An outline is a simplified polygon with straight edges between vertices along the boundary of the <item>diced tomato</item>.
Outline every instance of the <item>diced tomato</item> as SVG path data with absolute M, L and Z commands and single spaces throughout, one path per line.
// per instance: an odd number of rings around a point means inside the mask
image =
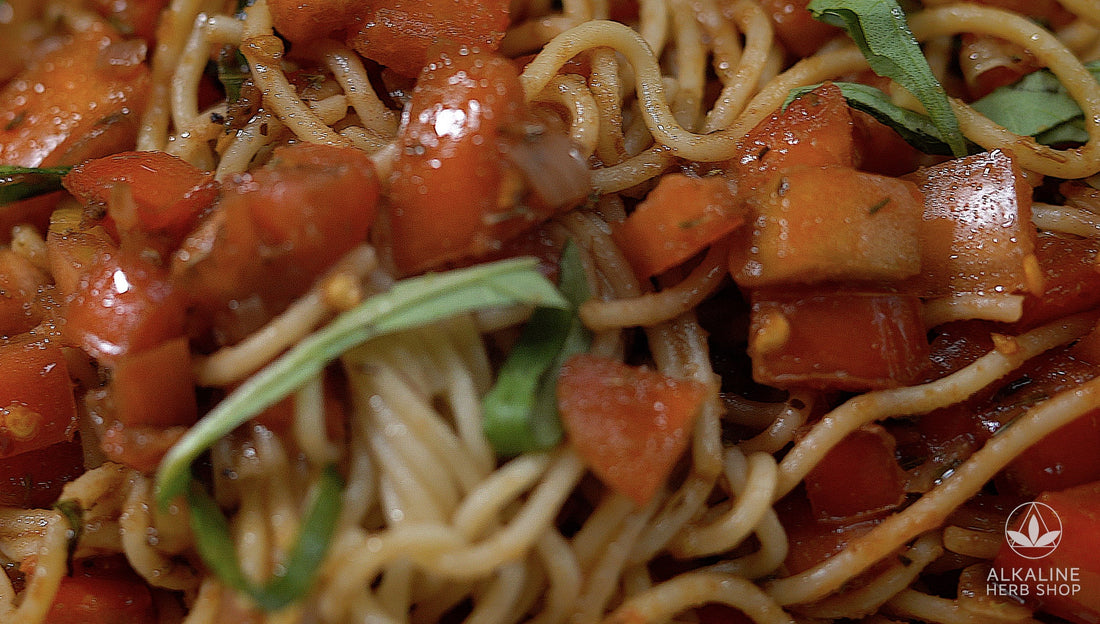
M 126 185 L 134 203 L 134 214 L 121 214 L 116 206 L 112 206 L 109 215 L 117 229 L 132 236 L 136 233 L 166 237 L 165 244 L 168 250 L 174 249 L 195 226 L 203 212 L 209 209 L 218 198 L 218 186 L 211 172 L 205 172 L 178 158 L 163 152 L 125 152 L 87 161 L 73 168 L 63 179 L 66 189 L 86 205 L 108 206 L 114 186 L 121 184 Z
M 117 359 L 110 368 L 110 380 L 108 389 L 115 416 L 126 426 L 147 425 L 168 427 L 174 425 L 192 425 L 197 419 L 197 411 L 189 345 L 186 338 L 178 337 L 148 349 L 126 355 Z
M 863 111 L 851 109 L 856 154 L 857 169 L 887 176 L 901 176 L 915 171 L 923 157 L 922 153 L 907 142 L 893 129 Z
M 915 275 L 921 270 L 919 240 L 916 231 L 921 220 L 922 200 L 915 186 L 905 181 L 837 166 L 786 168 L 748 199 L 753 212 L 752 225 L 735 242 L 730 257 L 730 270 L 739 285 L 752 288 L 784 284 L 803 284 L 830 281 L 896 281 Z
M 23 334 L 0 345 L 0 459 L 73 439 L 77 423 L 74 395 L 65 359 L 60 346 L 50 339 L 36 337 L 30 334 Z
M 920 301 L 912 295 L 863 293 L 828 291 L 766 291 L 753 292 L 749 341 L 749 352 L 752 358 L 754 381 L 777 387 L 806 387 L 851 390 L 864 390 L 908 385 L 918 379 L 929 364 L 929 347 L 921 317 Z
M 39 291 L 49 283 L 49 277 L 25 258 L 6 248 L 0 248 L 0 338 L 11 336 L 28 331 L 43 319 L 43 311 L 36 301 Z
M 149 586 L 134 575 L 120 576 L 95 576 L 75 575 L 63 577 L 45 621 L 55 624 L 154 624 L 158 621 Z
M 993 571 L 997 577 L 995 583 L 1043 611 L 1080 624 L 1092 624 L 1100 620 L 1100 593 L 1094 589 L 1100 586 L 1100 496 L 1100 481 L 1060 491 L 1044 492 L 1035 500 L 1050 508 L 1037 507 L 1042 523 L 1037 522 L 1036 538 L 1060 528 L 1055 547 L 1045 554 L 1023 548 L 1020 555 L 1005 540 L 993 563 Z M 1016 514 L 1017 522 L 1011 528 L 1030 538 L 1030 527 L 1022 524 L 1029 515 L 1025 512 Z M 1058 574 L 1071 575 L 1071 579 L 1059 579 Z
M 56 501 L 65 483 L 73 480 L 84 472 L 84 456 L 81 441 L 75 440 L 61 442 L 8 457 L 0 460 L 0 506 L 28 508 L 46 508 Z
M 738 200 L 729 180 L 723 176 L 694 177 L 682 174 L 669 174 L 661 178 L 657 185 L 635 209 L 625 221 L 615 226 L 612 235 L 638 276 L 643 279 L 654 276 L 682 263 L 744 223 L 746 214 L 742 202 Z
M 160 13 L 168 5 L 170 0 L 93 0 L 92 4 L 95 10 L 102 15 L 125 36 L 136 36 L 151 42 L 155 37 Z
M 788 553 L 784 563 L 787 570 L 794 575 L 814 567 L 842 550 L 847 545 L 848 541 L 868 532 L 881 521 L 881 517 L 872 517 L 852 522 L 827 521 L 816 518 L 802 490 L 796 490 L 781 500 L 777 507 L 777 512 L 786 532 L 789 543 Z
M 183 335 L 185 330 L 184 297 L 170 282 L 166 271 L 125 250 L 102 252 L 92 261 L 75 295 L 68 304 L 62 332 L 69 344 L 80 347 L 97 358 L 110 359 L 151 348 L 169 340 Z
M 356 12 L 358 32 L 349 32 L 348 45 L 364 56 L 406 76 L 416 76 L 430 61 L 429 49 L 438 42 L 488 51 L 497 49 L 509 24 L 509 0 L 375 0 Z
M 408 121 L 399 134 L 400 149 L 390 181 L 390 233 L 394 262 L 403 273 L 416 273 L 448 262 L 494 252 L 511 238 L 536 226 L 555 212 L 588 194 L 586 166 L 573 156 L 568 137 L 531 116 L 525 105 L 517 70 L 508 59 L 472 48 L 447 48 L 419 78 L 409 106 Z M 570 184 L 562 197 L 548 198 L 537 189 L 565 187 L 567 180 L 582 179 L 584 184 Z
M 325 38 L 338 31 L 342 31 L 354 20 L 359 8 L 365 4 L 362 0 L 320 0 L 304 3 L 299 0 L 268 0 L 267 4 L 270 11 L 275 29 L 290 41 L 304 43 Z
M 672 469 L 690 441 L 694 421 L 706 396 L 706 388 L 700 382 L 672 378 L 655 371 L 592 355 L 578 355 L 569 359 L 562 368 L 557 389 L 558 403 L 563 425 L 571 443 L 596 475 L 609 486 L 641 505 L 645 504 L 666 481 Z
M 41 20 L 46 7 L 38 0 L 5 0 L 6 13 L 4 20 L 0 21 L 0 85 L 19 72 L 34 56 L 38 48 L 37 44 L 43 35 Z
M 911 284 L 922 296 L 941 296 L 959 293 L 1008 293 L 1032 291 L 1041 287 L 1034 251 L 1036 234 L 1031 221 L 1032 188 L 1026 181 L 1013 158 L 1006 152 L 996 150 L 953 160 L 919 170 L 905 178 L 916 182 L 924 197 L 924 216 L 921 225 L 921 273 Z
M 776 172 L 788 167 L 838 165 L 852 168 L 857 164 L 849 105 L 836 85 L 828 83 L 794 101 L 784 110 L 776 112 L 755 127 L 739 141 L 735 159 L 730 165 L 739 184 L 739 192 L 748 193 L 762 186 Z
M 169 427 L 142 425 L 126 426 L 116 419 L 110 418 L 109 411 L 101 410 L 96 401 L 90 399 L 89 404 L 92 411 L 98 415 L 105 413 L 109 414 L 97 428 L 99 434 L 101 451 L 108 460 L 123 464 L 146 474 L 152 474 L 157 468 L 166 453 L 186 432 L 188 428 L 184 426 L 175 426 Z
M 143 110 L 149 86 L 149 70 L 144 62 L 146 50 L 144 43 L 120 41 L 110 28 L 97 24 L 70 37 L 65 44 L 41 56 L 0 90 L 0 163 L 28 166 L 44 166 L 79 162 L 85 159 L 132 148 L 137 132 L 139 111 Z
M 810 0 L 762 0 L 761 5 L 771 20 L 777 36 L 788 51 L 799 57 L 810 56 L 820 48 L 824 43 L 841 34 L 840 29 L 814 19 L 806 7 Z
M 826 455 L 805 477 L 806 493 L 815 517 L 822 520 L 841 520 L 849 522 L 895 509 L 901 505 L 905 497 L 904 476 L 895 458 L 896 441 L 881 426 L 869 425 L 853 431 L 829 451 Z
M 1090 309 L 1100 305 L 1100 271 L 1096 262 L 1100 249 L 1095 240 L 1051 233 L 1039 233 L 1036 238 L 1035 255 L 1042 272 L 1044 290 L 1041 295 L 1027 294 L 1024 303 L 1022 318 L 1013 326 L 1016 331 L 1025 331 L 1060 317 Z
M 236 342 L 285 308 L 337 260 L 365 240 L 376 215 L 380 188 L 370 159 L 362 150 L 310 144 L 298 144 L 277 149 L 271 162 L 258 170 L 238 176 L 224 184 L 220 205 L 181 246 L 172 259 L 171 275 L 182 291 L 187 293 L 193 305 L 211 322 L 222 343 Z

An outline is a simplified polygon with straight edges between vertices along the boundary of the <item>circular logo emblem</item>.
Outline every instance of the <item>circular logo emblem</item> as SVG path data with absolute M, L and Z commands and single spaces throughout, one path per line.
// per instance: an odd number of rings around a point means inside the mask
M 1053 508 L 1041 502 L 1030 502 L 1019 505 L 1012 511 L 1007 519 L 1005 533 L 1007 544 L 1019 556 L 1029 559 L 1041 559 L 1051 554 L 1060 543 L 1062 532 L 1062 525 L 1059 517 Z

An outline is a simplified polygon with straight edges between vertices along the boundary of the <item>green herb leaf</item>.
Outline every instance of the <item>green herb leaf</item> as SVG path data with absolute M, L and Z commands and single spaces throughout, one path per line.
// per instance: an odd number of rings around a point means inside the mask
M 910 92 L 923 104 L 933 123 L 956 157 L 968 154 L 965 141 L 945 91 L 935 77 L 909 27 L 904 13 L 895 0 L 812 0 L 807 7 L 817 20 L 845 29 L 867 59 L 870 66 L 877 74 L 893 79 Z
M 225 47 L 219 54 L 215 65 L 218 79 L 225 89 L 227 101 L 231 103 L 237 102 L 240 98 L 242 85 L 250 76 L 250 68 L 246 58 L 239 49 Z
M 157 501 L 163 508 L 175 497 L 186 492 L 192 462 L 213 443 L 248 419 L 301 387 L 341 354 L 373 337 L 422 325 L 464 312 L 487 307 L 521 304 L 564 308 L 568 305 L 552 284 L 537 272 L 534 258 L 520 258 L 427 275 L 400 281 L 388 292 L 374 296 L 339 316 L 326 326 L 308 337 L 247 380 L 191 428 L 166 454 L 157 471 Z
M 1083 124 L 1084 115 L 1078 104 L 1068 93 L 1055 75 L 1048 70 L 1040 70 L 1026 75 L 1015 83 L 999 88 L 972 104 L 974 108 L 1008 130 L 1017 134 L 1036 137 L 1037 142 L 1049 145 L 1064 143 L 1084 143 L 1089 139 Z M 1100 60 L 1085 65 L 1093 76 L 1100 82 Z
M 67 564 L 70 574 L 72 573 L 72 559 L 84 531 L 83 512 L 83 508 L 78 500 L 68 499 L 57 501 L 53 506 L 66 520 L 70 527 L 70 531 L 67 541 Z
M 276 611 L 297 601 L 308 592 L 333 536 L 339 515 L 341 504 L 342 480 L 334 465 L 328 465 L 322 470 L 318 487 L 300 528 L 298 538 L 282 568 L 282 572 L 261 585 L 254 584 L 246 578 L 235 556 L 235 549 L 227 520 L 216 503 L 198 482 L 192 481 L 187 493 L 192 529 L 195 536 L 196 549 L 205 563 L 223 583 L 249 596 L 261 608 L 267 611 Z
M 867 113 L 894 129 L 903 139 L 924 153 L 942 155 L 952 155 L 951 149 L 942 136 L 939 130 L 927 116 L 896 105 L 890 100 L 888 95 L 875 87 L 856 83 L 836 82 L 835 85 L 839 88 L 851 107 Z M 817 88 L 819 84 L 793 89 L 783 107 L 785 107 L 796 98 Z
M 0 165 L 0 206 L 5 204 L 64 189 L 60 180 L 72 169 L 68 166 L 47 168 L 26 167 L 7 165 Z
M 590 295 L 582 261 L 577 247 L 569 241 L 564 248 L 560 265 L 559 289 L 569 303 L 569 308 L 540 307 L 536 309 L 498 373 L 496 383 L 483 400 L 483 430 L 497 454 L 504 457 L 551 448 L 559 442 L 563 434 L 556 406 L 556 382 L 561 365 L 568 357 L 588 350 L 592 338 L 577 314 L 577 309 Z

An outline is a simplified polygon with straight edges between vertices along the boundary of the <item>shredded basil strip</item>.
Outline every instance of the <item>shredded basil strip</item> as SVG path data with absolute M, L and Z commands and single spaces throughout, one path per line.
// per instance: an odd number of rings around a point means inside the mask
M 229 103 L 236 103 L 240 98 L 242 85 L 250 76 L 250 68 L 246 57 L 236 48 L 224 50 L 219 54 L 215 66 L 218 80 L 222 84 L 226 94 L 226 98 Z
M 896 81 L 920 101 L 953 155 L 959 157 L 967 155 L 967 147 L 945 90 L 935 77 L 918 43 L 910 30 L 904 13 L 895 0 L 812 0 L 807 6 L 815 19 L 844 29 L 866 57 L 871 68 L 878 74 Z
M 548 280 L 537 272 L 534 258 L 518 258 L 439 273 L 434 273 L 400 281 L 390 291 L 374 296 L 345 312 L 256 373 L 210 411 L 171 448 L 162 460 L 157 472 L 157 502 L 162 507 L 187 490 L 191 463 L 216 441 L 247 420 L 301 387 L 341 354 L 373 337 L 423 325 L 464 312 L 488 307 L 521 304 L 552 307 L 567 307 L 567 303 Z
M 587 351 L 592 337 L 577 315 L 578 307 L 591 296 L 579 249 L 571 241 L 564 247 L 560 264 L 559 289 L 569 303 L 568 308 L 539 307 L 534 312 L 498 373 L 496 383 L 483 400 L 483 430 L 497 454 L 504 457 L 551 448 L 561 440 L 563 433 L 556 405 L 556 382 L 562 364 L 569 356 Z
M 261 585 L 253 583 L 246 578 L 235 555 L 236 550 L 232 540 L 227 520 L 216 503 L 201 485 L 193 480 L 186 494 L 197 551 L 205 563 L 224 584 L 248 596 L 264 611 L 277 611 L 297 601 L 308 592 L 333 536 L 339 515 L 343 482 L 334 465 L 329 464 L 323 469 L 313 499 L 300 527 L 298 538 L 279 573 Z
M 1083 124 L 1084 114 L 1075 100 L 1071 97 L 1055 75 L 1048 70 L 1039 70 L 1026 75 L 1013 84 L 1001 87 L 973 103 L 972 107 L 1003 127 L 1016 134 L 1035 137 L 1038 142 L 1049 145 L 1087 142 L 1088 136 Z M 1100 61 L 1094 61 L 1085 65 L 1096 80 L 1100 81 Z
M 79 542 L 84 532 L 83 509 L 79 501 L 71 499 L 57 501 L 53 506 L 65 519 L 70 526 L 70 530 L 67 541 L 67 565 L 71 575 L 72 569 L 73 557 Z
M 0 165 L 0 205 L 6 204 L 63 189 L 61 179 L 71 170 L 70 166 L 43 168 Z

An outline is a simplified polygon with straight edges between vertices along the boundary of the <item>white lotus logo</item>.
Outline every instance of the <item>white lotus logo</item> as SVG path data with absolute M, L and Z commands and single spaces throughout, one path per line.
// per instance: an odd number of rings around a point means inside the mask
M 1060 519 L 1054 509 L 1044 503 L 1030 502 L 1017 506 L 1008 517 L 1005 533 L 1009 547 L 1017 554 L 1028 559 L 1039 559 L 1047 556 L 1055 550 L 1060 542 L 1062 527 Z M 1017 526 L 1018 530 L 1011 529 L 1012 526 Z

